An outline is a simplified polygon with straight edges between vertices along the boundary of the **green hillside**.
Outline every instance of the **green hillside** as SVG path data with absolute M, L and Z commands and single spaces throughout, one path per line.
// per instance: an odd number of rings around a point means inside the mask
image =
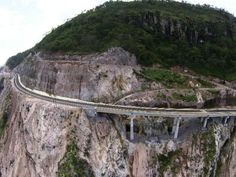
M 177 65 L 186 66 L 202 74 L 209 75 L 213 75 L 225 79 L 232 80 L 236 80 L 236 26 L 236 18 L 222 9 L 215 9 L 209 6 L 190 5 L 190 4 L 171 1 L 163 1 L 158 1 L 108 2 L 85 13 L 81 14 L 55 29 L 33 48 L 36 50 L 40 50 L 48 52 L 61 52 L 69 54 L 86 54 L 104 51 L 111 47 L 122 47 L 137 56 L 139 63 L 145 66 L 149 66 L 158 63 L 166 67 Z

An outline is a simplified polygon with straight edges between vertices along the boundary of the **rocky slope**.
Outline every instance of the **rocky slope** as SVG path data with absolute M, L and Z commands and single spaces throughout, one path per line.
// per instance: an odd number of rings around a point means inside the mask
M 172 176 L 196 176 L 211 176 L 234 177 L 235 165 L 234 155 L 236 150 L 234 146 L 235 136 L 235 124 L 234 119 L 229 120 L 228 125 L 222 125 L 222 118 L 210 120 L 207 130 L 202 131 L 202 124 L 201 119 L 186 119 L 181 121 L 180 132 L 178 140 L 173 140 L 172 127 L 173 119 L 154 117 L 145 118 L 137 116 L 134 122 L 135 140 L 129 141 L 130 131 L 128 116 L 103 114 L 94 115 L 91 111 L 47 102 L 21 94 L 11 84 L 9 74 L 4 73 L 0 76 L 4 79 L 1 85 L 1 112 L 0 131 L 1 135 L 0 144 L 0 176 L 13 177 L 20 177 L 87 176 L 106 177 L 117 176 L 121 177 Z M 60 95 L 84 99 L 110 102 L 121 95 L 125 95 L 139 90 L 138 92 L 129 96 L 122 104 L 133 104 L 138 98 L 140 103 L 150 106 L 157 93 L 152 90 L 150 95 L 140 90 L 144 84 L 155 85 L 154 89 L 163 88 L 163 90 L 168 91 L 161 83 L 155 83 L 147 81 L 139 75 L 135 74 L 134 69 L 138 70 L 142 69 L 136 63 L 136 58 L 120 48 L 116 48 L 104 53 L 80 57 L 65 58 L 69 56 L 38 54 L 29 56 L 28 60 L 13 71 L 22 74 L 24 83 L 28 86 Z M 214 98 L 214 92 L 209 96 Z M 177 102 L 183 106 L 185 103 Z M 74 92 L 69 91 L 74 89 Z
M 178 141 L 173 141 L 170 134 L 170 128 L 172 120 L 161 118 L 154 118 L 144 119 L 140 117 L 135 122 L 135 136 L 136 138 L 134 142 L 129 142 L 129 130 L 127 117 L 102 114 L 102 115 L 92 116 L 89 111 L 46 102 L 19 94 L 15 88 L 5 87 L 2 93 L 10 92 L 11 98 L 1 97 L 1 101 L 2 105 L 12 104 L 11 108 L 8 110 L 7 123 L 3 128 L 1 135 L 0 164 L 0 176 L 13 177 L 17 176 L 21 177 L 30 176 L 32 177 L 75 176 L 79 174 L 85 176 L 104 176 L 108 177 L 113 176 L 127 177 L 166 176 L 213 176 L 218 175 L 222 177 L 230 177 L 235 175 L 234 170 L 235 163 L 234 155 L 236 150 L 234 145 L 235 137 L 235 124 L 232 118 L 226 127 L 221 123 L 222 119 L 209 121 L 208 130 L 201 131 L 201 123 L 200 119 L 196 119 L 189 121 L 183 120 L 181 124 L 181 129 L 180 136 Z
M 162 117 L 146 117 L 136 116 L 134 123 L 134 131 L 135 139 L 130 142 L 130 121 L 127 115 L 96 114 L 92 111 L 44 101 L 21 94 L 11 83 L 14 74 L 20 74 L 23 83 L 30 88 L 44 91 L 50 94 L 98 102 L 106 102 L 127 105 L 136 105 L 152 107 L 207 107 L 236 105 L 236 91 L 229 87 L 235 87 L 235 50 L 235 17 L 223 10 L 215 9 L 208 6 L 197 6 L 171 1 L 155 1 L 115 2 L 111 1 L 104 4 L 75 18 L 54 30 L 33 48 L 10 58 L 0 74 L 0 177 L 73 177 L 77 176 L 94 177 L 215 177 L 234 177 L 236 173 L 236 163 L 235 159 L 236 149 L 236 121 L 232 118 L 224 125 L 223 118 L 209 119 L 207 129 L 202 129 L 203 120 L 199 118 L 195 119 L 187 118 L 181 120 L 179 138 L 174 140 L 172 131 L 173 119 Z M 208 75 L 219 76 L 221 79 L 200 76 L 192 70 Z M 222 80 L 227 79 L 232 82 Z
M 140 89 L 140 85 L 133 70 L 139 68 L 136 63 L 136 58 L 132 55 L 120 48 L 113 48 L 104 53 L 85 56 L 84 57 L 74 56 L 50 55 L 42 54 L 42 56 L 37 55 L 29 56 L 30 57 L 15 70 L 22 75 L 23 81 L 27 86 L 53 94 L 86 100 L 91 100 L 104 102 L 108 102 L 117 97 L 135 90 Z
M 80 56 L 76 55 L 72 56 L 60 54 L 33 53 L 29 54 L 24 62 L 14 69 L 15 72 L 21 75 L 22 81 L 25 85 L 33 89 L 44 91 L 51 94 L 97 102 L 112 102 L 118 104 L 126 104 L 156 107 L 201 107 L 210 102 L 215 102 L 215 99 L 219 99 L 223 106 L 228 104 L 223 103 L 225 98 L 235 97 L 236 93 L 235 91 L 226 86 L 216 85 L 209 83 L 206 80 L 207 85 L 202 85 L 202 80 L 197 76 L 182 76 L 182 74 L 178 74 L 179 71 L 173 68 L 174 71 L 169 71 L 163 76 L 163 80 L 153 80 L 141 73 L 146 70 L 137 64 L 136 57 L 128 52 L 121 48 L 111 48 L 106 52 Z M 178 78 L 184 80 L 179 83 Z M 157 75 L 159 70 L 157 70 Z

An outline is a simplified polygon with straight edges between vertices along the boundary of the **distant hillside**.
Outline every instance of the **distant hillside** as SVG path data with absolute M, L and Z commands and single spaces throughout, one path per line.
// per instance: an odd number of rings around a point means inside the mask
M 133 53 L 137 56 L 139 63 L 145 66 L 149 66 L 158 63 L 166 67 L 177 65 L 186 66 L 202 74 L 209 75 L 213 75 L 225 79 L 232 80 L 236 80 L 236 18 L 223 10 L 211 8 L 210 6 L 202 6 L 176 2 L 172 1 L 147 1 L 121 2 L 107 2 L 100 6 L 85 13 L 81 14 L 55 29 L 33 48 L 37 50 L 48 52 L 61 52 L 71 54 L 88 54 L 90 53 L 104 51 L 111 47 L 122 47 L 126 50 Z M 7 63 L 14 63 L 14 57 Z M 16 60 L 21 62 L 21 59 Z

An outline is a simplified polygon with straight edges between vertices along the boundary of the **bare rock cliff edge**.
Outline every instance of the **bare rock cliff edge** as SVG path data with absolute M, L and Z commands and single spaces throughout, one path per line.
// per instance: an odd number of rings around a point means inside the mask
M 174 176 L 183 177 L 205 177 L 209 176 L 234 177 L 236 163 L 235 159 L 236 149 L 235 122 L 232 118 L 225 127 L 220 120 L 209 120 L 208 130 L 201 131 L 201 119 L 185 120 L 181 121 L 181 130 L 179 139 L 174 141 L 170 131 L 173 120 L 162 118 L 153 118 L 145 119 L 137 117 L 135 121 L 135 141 L 129 141 L 129 121 L 126 116 L 118 115 L 101 114 L 93 115 L 90 111 L 63 105 L 54 104 L 21 94 L 12 86 L 10 78 L 2 74 L 3 81 L 0 91 L 0 117 L 0 176 L 5 177 L 53 177 L 60 176 L 131 177 L 170 177 Z M 46 60 L 47 56 L 42 56 L 42 60 L 35 56 L 18 67 L 15 71 L 23 75 L 23 81 L 27 86 L 60 95 L 88 100 L 111 102 L 114 97 L 131 92 L 141 85 L 133 71 L 138 68 L 134 57 L 120 49 L 105 53 L 68 61 L 55 55 L 61 60 Z M 119 60 L 119 56 L 127 57 L 125 61 Z M 113 54 L 120 50 L 119 55 Z M 109 58 L 110 63 L 106 62 Z

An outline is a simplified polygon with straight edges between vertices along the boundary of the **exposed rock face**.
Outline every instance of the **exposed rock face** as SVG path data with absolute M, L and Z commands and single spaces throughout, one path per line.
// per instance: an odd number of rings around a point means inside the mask
M 225 27 L 217 31 L 215 28 L 219 26 L 222 22 L 213 22 L 207 21 L 203 22 L 202 20 L 200 21 L 192 21 L 189 19 L 176 19 L 169 17 L 163 17 L 163 15 L 159 12 L 154 12 L 149 11 L 145 12 L 141 15 L 137 16 L 133 16 L 127 19 L 126 18 L 127 23 L 134 23 L 139 26 L 141 26 L 155 32 L 160 32 L 166 36 L 170 37 L 170 36 L 174 38 L 179 40 L 183 40 L 187 41 L 191 43 L 202 43 L 208 40 L 215 39 L 213 38 L 220 34 L 225 36 L 231 39 L 233 39 L 233 27 L 226 23 Z
M 235 139 L 236 131 L 234 127 L 231 138 L 225 142 L 224 146 L 221 150 L 220 153 L 220 157 L 218 161 L 218 167 L 216 172 L 216 176 L 219 177 L 226 177 L 231 176 L 229 177 L 234 177 L 236 173 L 236 167 L 235 169 L 236 163 L 235 159 L 236 153 L 236 144 Z
M 70 61 L 65 60 L 68 56 L 59 56 L 57 55 L 53 56 L 45 55 L 39 58 L 36 54 L 32 60 L 28 60 L 19 67 L 17 71 L 24 75 L 23 82 L 29 87 L 48 92 L 53 94 L 86 100 L 91 100 L 95 101 L 108 102 L 114 98 L 140 88 L 140 84 L 137 79 L 132 69 L 139 66 L 136 65 L 136 58 L 120 48 L 114 48 L 105 53 L 86 56 L 84 57 L 70 57 Z M 56 61 L 51 61 L 55 58 Z
M 100 120 L 90 120 L 83 110 L 46 103 L 31 99 L 25 99 L 18 96 L 18 102 L 14 105 L 12 113 L 9 119 L 8 126 L 1 142 L 2 147 L 0 153 L 1 159 L 2 159 L 0 163 L 2 176 L 23 177 L 28 176 L 36 177 L 41 176 L 46 176 L 50 177 L 57 176 L 58 166 L 66 151 L 66 147 L 73 140 L 79 148 L 79 156 L 90 164 L 96 176 L 102 176 L 103 173 L 106 176 L 112 176 L 112 174 L 120 174 L 124 176 L 128 173 L 127 165 L 124 159 L 124 154 L 120 139 L 117 132 L 112 125 L 111 121 L 104 117 L 98 118 Z
M 96 177 L 105 176 L 105 177 L 116 176 L 126 177 L 129 176 L 137 177 L 156 176 L 162 176 L 166 177 L 173 176 L 191 176 L 195 177 L 202 176 L 208 176 L 218 174 L 219 162 L 217 163 L 218 159 L 222 160 L 221 172 L 222 176 L 234 176 L 234 172 L 235 136 L 231 136 L 234 126 L 234 120 L 231 120 L 228 126 L 223 126 L 220 119 L 209 122 L 208 131 L 200 132 L 201 128 L 201 123 L 199 119 L 195 119 L 190 121 L 184 119 L 181 123 L 180 139 L 176 142 L 172 141 L 169 133 L 169 129 L 173 120 L 161 118 L 156 118 L 146 119 L 140 118 L 135 121 L 135 132 L 136 142 L 129 142 L 129 130 L 125 126 L 127 123 L 127 117 L 122 117 L 111 115 L 99 115 L 91 118 L 90 113 L 78 108 L 74 108 L 61 105 L 56 105 L 36 99 L 27 97 L 16 92 L 15 88 L 5 87 L 4 90 L 10 92 L 12 96 L 11 101 L 12 105 L 8 115 L 7 125 L 4 129 L 0 142 L 1 146 L 0 153 L 0 174 L 5 177 L 23 177 L 27 176 L 32 177 L 63 176 L 64 171 L 68 172 L 67 166 L 72 167 L 76 170 L 69 174 L 83 173 L 85 168 Z M 77 163 L 84 163 L 76 166 L 64 157 L 68 150 L 68 145 L 73 143 L 76 145 L 76 157 L 80 159 Z M 6 97 L 2 97 L 1 100 L 3 106 L 8 102 Z M 229 146 L 230 151 L 226 151 L 225 158 L 221 152 Z M 194 124 L 195 130 L 190 127 Z M 61 170 L 62 166 L 67 169 Z M 82 165 L 83 169 L 78 168 Z
M 70 176 L 80 176 L 111 177 L 115 176 L 124 177 L 144 177 L 148 176 L 159 177 L 172 177 L 176 176 L 183 177 L 216 176 L 231 177 L 235 176 L 235 162 L 234 157 L 236 153 L 235 122 L 232 118 L 227 126 L 223 126 L 221 118 L 208 121 L 208 130 L 202 131 L 202 123 L 200 119 L 182 119 L 178 140 L 174 142 L 172 131 L 173 119 L 154 117 L 145 118 L 137 116 L 134 122 L 135 141 L 129 141 L 130 129 L 129 120 L 127 116 L 103 114 L 93 115 L 90 111 L 86 111 L 81 108 L 75 108 L 62 105 L 58 105 L 20 94 L 16 89 L 11 87 L 10 79 L 4 75 L 0 75 L 0 162 L 0 176 L 9 177 L 60 177 L 65 175 Z M 132 69 L 139 69 L 133 56 L 119 48 L 115 48 L 105 53 L 81 57 L 56 55 L 37 54 L 17 68 L 17 72 L 21 73 L 24 84 L 31 87 L 54 94 L 87 100 L 104 101 L 109 102 L 118 97 L 141 89 L 142 83 Z M 146 92 L 129 95 L 127 99 L 121 100 L 123 104 L 146 104 L 150 106 L 154 98 L 164 96 L 154 91 Z M 170 93 L 160 85 L 150 84 L 163 91 L 165 97 L 173 97 Z M 218 94 L 224 97 L 228 94 L 235 94 L 224 91 L 212 92 L 209 98 L 214 98 L 214 94 Z M 208 94 L 203 90 L 201 93 L 205 98 Z M 190 94 L 194 94 L 193 90 L 186 90 Z M 172 106 L 179 103 L 169 102 Z

